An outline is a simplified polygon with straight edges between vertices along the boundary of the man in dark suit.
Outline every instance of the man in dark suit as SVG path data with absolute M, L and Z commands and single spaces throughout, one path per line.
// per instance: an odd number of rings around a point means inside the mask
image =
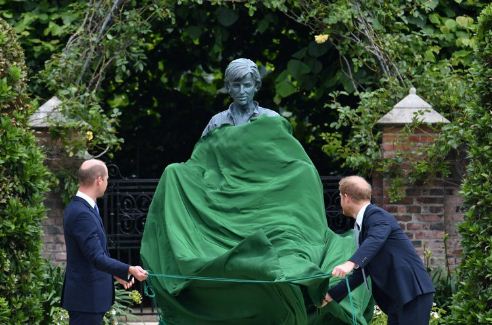
M 424 325 L 429 323 L 429 317 L 432 306 L 434 289 L 432 281 L 414 247 L 395 219 L 391 214 L 379 207 L 370 203 L 371 197 L 371 187 L 364 178 L 357 176 L 350 176 L 342 179 L 339 184 L 341 204 L 344 215 L 357 219 L 354 228 L 358 249 L 348 261 L 335 267 L 332 272 L 332 276 L 343 277 L 354 271 L 349 277 L 349 283 L 352 290 L 366 281 L 366 275 L 371 277 L 372 283 L 372 293 L 378 305 L 388 316 L 388 324 L 410 325 Z M 339 303 L 346 295 L 348 290 L 345 281 L 342 281 L 330 289 L 326 295 L 323 305 L 334 300 Z
M 106 166 L 102 161 L 93 159 L 83 162 L 78 171 L 79 188 L 76 195 L 64 211 L 64 232 L 67 256 L 67 262 L 64 283 L 62 293 L 62 307 L 69 311 L 70 325 L 92 325 L 101 324 L 105 313 L 109 310 L 114 301 L 114 292 L 113 277 L 127 289 L 133 284 L 132 276 L 141 282 L 147 278 L 147 272 L 139 266 L 131 266 L 111 258 L 109 255 L 104 227 L 95 201 L 104 195 L 108 182 L 108 171 Z

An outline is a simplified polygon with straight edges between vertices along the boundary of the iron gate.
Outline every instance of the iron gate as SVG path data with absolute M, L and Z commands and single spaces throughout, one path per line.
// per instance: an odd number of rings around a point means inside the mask
M 132 265 L 141 265 L 140 254 L 140 244 L 147 214 L 153 195 L 158 183 L 159 179 L 144 179 L 123 177 L 116 165 L 108 164 L 110 178 L 106 194 L 102 200 L 101 209 L 103 221 L 108 235 L 108 245 L 112 257 Z M 340 210 L 338 188 L 339 176 L 322 176 L 321 179 L 323 184 L 326 214 L 328 225 L 334 232 L 339 233 L 345 232 L 353 226 L 353 221 L 343 216 Z M 135 287 L 143 296 L 143 303 L 134 312 L 138 315 L 151 315 L 156 313 L 149 298 L 144 296 L 142 285 L 137 280 Z

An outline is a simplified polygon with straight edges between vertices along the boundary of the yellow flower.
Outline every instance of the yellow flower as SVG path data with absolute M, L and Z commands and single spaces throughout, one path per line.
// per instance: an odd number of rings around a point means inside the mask
M 137 291 L 136 290 L 132 290 L 129 294 L 134 303 L 139 304 L 143 303 L 142 302 L 142 298 L 141 294 Z
M 89 142 L 90 141 L 93 139 L 93 132 L 91 131 L 87 131 L 86 134 L 86 138 Z
M 315 41 L 317 44 L 321 44 L 326 42 L 328 40 L 329 36 L 330 35 L 324 34 L 318 34 L 320 35 L 315 35 Z

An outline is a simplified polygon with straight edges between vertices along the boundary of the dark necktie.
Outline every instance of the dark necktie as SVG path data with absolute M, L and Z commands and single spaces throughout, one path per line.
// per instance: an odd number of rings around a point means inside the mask
M 357 249 L 359 246 L 359 240 L 360 228 L 357 222 L 355 222 L 354 227 L 354 236 L 356 247 Z
M 100 223 L 103 228 L 102 217 L 100 215 L 99 210 L 97 204 L 95 204 L 94 208 L 96 212 L 96 214 L 98 217 Z

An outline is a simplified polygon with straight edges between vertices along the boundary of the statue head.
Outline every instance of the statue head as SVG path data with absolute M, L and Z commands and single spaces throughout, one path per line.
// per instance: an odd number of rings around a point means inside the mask
M 229 90 L 230 82 L 239 80 L 246 76 L 246 75 L 250 73 L 256 84 L 256 88 L 258 91 L 261 86 L 261 77 L 257 66 L 252 60 L 244 58 L 240 58 L 234 60 L 230 62 L 225 71 L 225 77 L 224 75 L 225 85 L 226 89 Z
M 261 79 L 257 65 L 249 59 L 241 58 L 231 61 L 225 71 L 225 87 L 237 105 L 244 106 L 252 102 L 254 95 L 259 89 L 261 85 Z

